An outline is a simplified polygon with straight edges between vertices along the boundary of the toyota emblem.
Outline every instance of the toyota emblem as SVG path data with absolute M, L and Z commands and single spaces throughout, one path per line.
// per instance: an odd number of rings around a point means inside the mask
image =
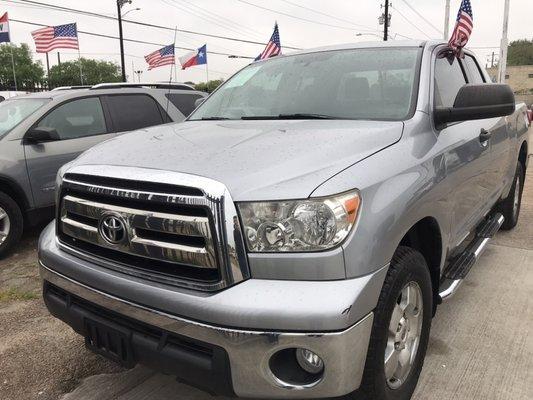
M 105 240 L 111 244 L 118 244 L 124 241 L 127 235 L 126 228 L 125 224 L 123 220 L 120 216 L 113 214 L 104 214 L 100 220 L 99 226 L 98 230 L 101 237 Z

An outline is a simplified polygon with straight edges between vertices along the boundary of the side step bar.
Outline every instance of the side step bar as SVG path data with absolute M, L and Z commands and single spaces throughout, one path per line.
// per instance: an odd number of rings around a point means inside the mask
M 439 291 L 440 302 L 448 299 L 455 294 L 459 287 L 470 271 L 472 267 L 480 257 L 489 242 L 500 228 L 504 221 L 503 215 L 499 213 L 483 222 L 479 227 L 476 236 L 464 251 L 464 252 L 451 261 L 443 276 Z

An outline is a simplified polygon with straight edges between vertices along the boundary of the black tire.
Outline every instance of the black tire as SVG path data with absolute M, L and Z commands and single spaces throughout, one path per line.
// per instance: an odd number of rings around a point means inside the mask
M 18 205 L 11 197 L 0 191 L 0 209 L 2 209 L 6 212 L 9 219 L 9 231 L 4 240 L 0 239 L 0 258 L 2 258 L 9 253 L 9 252 L 19 241 L 23 232 L 23 215 Z M 0 230 L 2 230 L 6 221 L 0 221 Z
M 378 304 L 374 312 L 374 319 L 371 338 L 367 356 L 363 378 L 360 388 L 351 396 L 356 399 L 381 400 L 406 400 L 410 399 L 416 387 L 423 364 L 429 339 L 433 307 L 433 296 L 431 279 L 428 267 L 424 258 L 419 252 L 407 247 L 399 247 L 393 258 L 379 298 Z M 397 301 L 404 287 L 413 281 L 419 286 L 423 302 L 422 313 L 422 325 L 417 352 L 408 375 L 400 386 L 394 389 L 390 387 L 385 374 L 385 354 L 387 343 L 389 327 L 393 310 L 398 303 Z
M 503 225 L 501 227 L 502 230 L 511 230 L 517 225 L 520 212 L 524 182 L 525 175 L 522 164 L 519 161 L 509 194 L 506 199 L 501 202 L 497 208 L 497 209 L 505 218 Z M 515 194 L 518 186 L 518 203 L 515 208 Z

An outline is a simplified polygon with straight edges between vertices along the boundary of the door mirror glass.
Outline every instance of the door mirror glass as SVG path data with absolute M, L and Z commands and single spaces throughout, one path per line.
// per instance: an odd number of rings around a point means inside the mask
M 444 128 L 447 123 L 507 116 L 513 114 L 515 110 L 515 99 L 514 94 L 509 86 L 504 84 L 467 84 L 460 89 L 456 97 L 452 107 L 437 107 L 435 111 L 435 122 L 438 129 Z
M 55 141 L 60 140 L 60 136 L 55 128 L 38 127 L 30 130 L 26 133 L 25 137 L 25 141 L 29 144 L 35 144 L 39 143 Z
M 205 101 L 205 97 L 201 97 L 199 98 L 194 102 L 195 108 L 197 108 Z

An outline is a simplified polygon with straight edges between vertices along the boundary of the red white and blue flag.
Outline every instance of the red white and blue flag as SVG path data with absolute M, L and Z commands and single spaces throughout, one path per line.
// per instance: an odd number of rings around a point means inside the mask
M 77 31 L 76 23 L 67 24 L 58 26 L 44 27 L 31 33 L 36 45 L 36 53 L 47 53 L 55 49 L 79 49 L 79 45 Z
M 144 57 L 149 66 L 147 70 L 151 70 L 158 67 L 175 64 L 175 55 L 174 44 L 171 44 L 153 52 Z
M 274 31 L 270 39 L 262 53 L 255 58 L 255 61 L 257 61 L 270 58 L 281 54 L 281 46 L 278 26 L 276 22 L 274 29 Z
M 196 50 L 186 54 L 178 59 L 179 60 L 183 70 L 189 67 L 207 64 L 207 55 L 206 44 Z
M 462 0 L 462 2 L 458 14 L 455 27 L 451 37 L 448 44 L 458 54 L 460 54 L 462 49 L 466 46 L 471 35 L 473 28 L 473 14 L 471 5 L 470 0 Z
M 10 42 L 9 25 L 8 14 L 6 13 L 1 17 L 0 18 L 0 43 L 3 43 Z

